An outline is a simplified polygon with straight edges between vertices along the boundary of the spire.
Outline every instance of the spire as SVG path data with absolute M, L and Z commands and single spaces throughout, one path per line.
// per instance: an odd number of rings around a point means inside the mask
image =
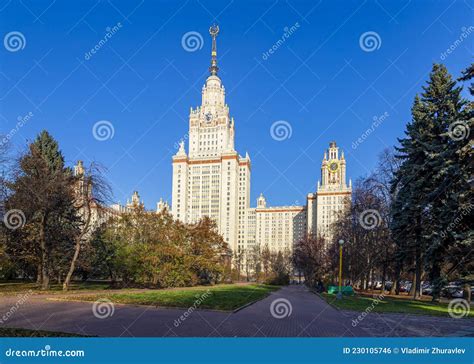
M 219 32 L 219 27 L 218 25 L 214 25 L 210 27 L 209 32 L 212 38 L 212 44 L 211 61 L 211 65 L 209 68 L 210 74 L 214 76 L 217 75 L 218 70 L 217 63 L 217 53 L 216 42 L 216 38 Z

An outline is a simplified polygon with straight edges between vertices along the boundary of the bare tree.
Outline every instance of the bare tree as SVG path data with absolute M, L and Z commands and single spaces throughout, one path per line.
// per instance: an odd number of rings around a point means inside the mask
M 63 284 L 63 290 L 68 290 L 82 246 L 90 241 L 94 231 L 104 219 L 106 202 L 110 202 L 111 190 L 103 175 L 103 169 L 98 165 L 93 162 L 87 170 L 83 167 L 82 161 L 79 161 L 77 166 L 74 184 L 74 194 L 75 196 L 74 205 L 78 212 L 80 217 L 79 232 L 75 238 L 74 252 L 70 264 L 69 269 Z
M 293 257 L 293 266 L 299 271 L 303 273 L 306 282 L 309 286 L 314 287 L 318 281 L 323 279 L 327 271 L 328 256 L 327 255 L 326 243 L 323 237 L 319 235 L 320 236 L 309 236 L 297 243 L 294 248 Z

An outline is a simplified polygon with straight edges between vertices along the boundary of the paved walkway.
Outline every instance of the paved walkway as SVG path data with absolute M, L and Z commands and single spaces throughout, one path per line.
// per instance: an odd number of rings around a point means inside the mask
M 70 302 L 52 301 L 41 295 L 30 296 L 23 304 L 17 305 L 18 297 L 0 297 L 0 311 L 2 315 L 12 311 L 12 307 L 18 307 L 3 324 L 0 317 L 0 326 L 6 326 L 76 333 L 86 335 L 109 336 L 154 336 L 205 337 L 209 336 L 238 337 L 269 336 L 280 337 L 379 336 L 445 336 L 464 329 L 468 330 L 473 327 L 474 320 L 462 320 L 429 318 L 429 326 L 437 322 L 437 330 L 420 330 L 420 322 L 425 323 L 426 317 L 416 318 L 404 317 L 402 325 L 398 324 L 402 318 L 387 314 L 382 315 L 372 314 L 355 326 L 352 320 L 358 315 L 353 312 L 336 310 L 316 295 L 310 292 L 303 286 L 289 286 L 273 293 L 264 299 L 235 313 L 228 313 L 204 310 L 195 310 L 185 317 L 186 310 L 115 304 L 113 315 L 101 319 L 94 316 L 91 302 Z M 448 320 L 453 329 L 443 330 L 443 320 Z

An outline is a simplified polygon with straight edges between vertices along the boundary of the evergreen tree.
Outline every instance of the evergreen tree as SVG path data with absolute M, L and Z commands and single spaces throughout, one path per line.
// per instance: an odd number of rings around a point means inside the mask
M 432 122 L 435 129 L 431 142 L 428 146 L 427 164 L 431 172 L 432 189 L 426 196 L 426 208 L 429 215 L 429 222 L 425 234 L 429 240 L 426 253 L 426 267 L 431 280 L 434 285 L 433 296 L 434 301 L 438 299 L 441 286 L 445 283 L 446 279 L 443 269 L 447 260 L 448 250 L 456 240 L 454 236 L 448 233 L 449 227 L 460 212 L 466 208 L 463 194 L 468 191 L 467 180 L 465 175 L 468 171 L 467 166 L 461 160 L 463 159 L 462 152 L 466 143 L 459 136 L 459 132 L 463 134 L 465 126 L 465 110 L 466 101 L 460 97 L 462 88 L 457 86 L 445 66 L 436 66 L 422 97 L 426 118 Z
M 471 149 L 459 144 L 459 124 L 464 125 L 466 116 L 464 109 L 466 103 L 460 96 L 461 91 L 444 66 L 435 64 L 422 94 L 416 97 L 412 111 L 412 120 L 407 126 L 406 137 L 399 140 L 401 146 L 397 148 L 402 164 L 392 184 L 392 190 L 398 189 L 397 197 L 392 212 L 393 216 L 392 229 L 393 235 L 398 245 L 398 257 L 407 257 L 412 253 L 415 260 L 415 284 L 413 290 L 416 298 L 419 294 L 422 268 L 426 269 L 433 283 L 435 283 L 434 300 L 438 296 L 443 280 L 442 270 L 447 259 L 447 252 L 456 239 L 452 234 L 446 234 L 450 224 L 460 211 L 466 209 L 465 203 L 470 200 L 465 198 L 469 169 L 467 165 Z
M 396 156 L 402 160 L 400 168 L 396 173 L 392 186 L 392 190 L 398 189 L 392 213 L 392 233 L 396 243 L 403 250 L 398 250 L 398 259 L 406 257 L 409 263 L 413 258 L 415 265 L 415 272 L 413 285 L 415 297 L 419 296 L 422 266 L 422 254 L 427 242 L 423 234 L 425 204 L 424 198 L 430 189 L 429 169 L 426 163 L 427 151 L 426 147 L 430 142 L 433 132 L 433 126 L 425 116 L 421 99 L 416 95 L 412 111 L 412 120 L 407 126 L 405 139 L 399 139 L 401 146 L 395 149 L 400 153 Z
M 10 249 L 25 249 L 29 256 L 39 257 L 37 261 L 37 271 L 38 281 L 43 289 L 49 289 L 52 267 L 58 268 L 57 263 L 64 260 L 64 256 L 70 249 L 64 247 L 72 242 L 71 235 L 75 233 L 74 224 L 77 218 L 73 203 L 72 176 L 69 169 L 64 166 L 64 158 L 56 141 L 48 132 L 42 131 L 30 146 L 28 152 L 20 158 L 18 167 L 10 187 L 13 193 L 7 202 L 8 209 L 20 209 L 25 217 L 25 226 L 17 231 L 12 231 L 10 242 Z M 64 254 L 57 251 L 63 248 Z M 53 257 L 59 259 L 52 262 Z

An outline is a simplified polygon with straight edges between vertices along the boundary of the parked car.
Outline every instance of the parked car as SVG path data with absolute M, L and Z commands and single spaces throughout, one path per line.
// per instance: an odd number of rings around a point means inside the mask
M 461 285 L 455 284 L 450 284 L 442 288 L 441 292 L 441 296 L 443 297 L 450 298 L 462 298 L 463 296 L 463 289 Z
M 425 295 L 431 295 L 433 290 L 433 287 L 429 281 L 424 281 L 421 286 L 422 290 L 422 294 Z

